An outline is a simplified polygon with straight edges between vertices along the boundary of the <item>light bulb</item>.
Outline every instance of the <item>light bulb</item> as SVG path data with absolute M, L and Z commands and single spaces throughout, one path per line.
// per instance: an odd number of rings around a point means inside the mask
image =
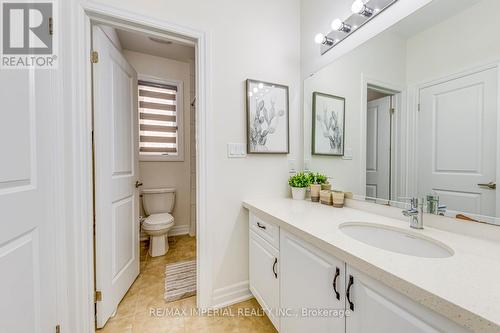
M 356 0 L 352 5 L 351 9 L 353 13 L 360 14 L 363 12 L 365 6 L 362 0 Z
M 254 87 L 253 90 L 254 93 L 257 93 L 258 92 L 258 88 L 256 87 Z
M 350 32 L 352 28 L 350 25 L 343 22 L 339 19 L 336 19 L 332 21 L 331 26 L 332 30 L 337 31 L 341 31 L 347 33 L 349 33 Z
M 370 17 L 372 16 L 374 11 L 373 9 L 366 6 L 362 0 L 355 0 L 351 7 L 352 12 L 356 14 L 362 15 L 366 17 Z
M 319 34 L 316 34 L 315 39 L 314 37 L 315 43 L 320 44 L 322 44 L 324 40 L 325 36 L 321 33 L 317 33 Z
M 259 89 L 263 89 L 264 85 L 263 83 L 259 83 L 258 86 Z
M 336 18 L 338 19 L 333 20 L 331 24 L 332 31 L 333 30 L 337 31 L 339 30 L 343 27 L 343 23 L 340 19 Z

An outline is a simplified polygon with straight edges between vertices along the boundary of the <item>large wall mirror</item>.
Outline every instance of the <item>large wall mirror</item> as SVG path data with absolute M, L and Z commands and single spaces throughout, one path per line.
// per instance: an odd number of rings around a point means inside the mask
M 429 4 L 307 78 L 304 83 L 304 164 L 307 169 L 325 173 L 331 180 L 334 188 L 354 193 L 355 198 L 386 204 L 398 205 L 411 197 L 424 198 L 429 204 L 428 209 L 433 213 L 500 225 L 500 194 L 495 184 L 500 173 L 499 116 L 500 90 L 499 83 L 500 45 L 498 41 L 500 29 L 500 0 L 434 0 Z M 318 95 L 335 96 L 334 100 L 314 98 Z M 321 155 L 317 153 L 318 141 L 323 143 Z M 338 144 L 325 145 L 333 136 Z

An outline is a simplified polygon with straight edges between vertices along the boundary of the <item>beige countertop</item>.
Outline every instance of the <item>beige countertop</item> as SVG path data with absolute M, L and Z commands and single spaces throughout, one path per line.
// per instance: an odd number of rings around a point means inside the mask
M 424 230 L 412 230 L 406 221 L 374 214 L 366 211 L 345 207 L 340 209 L 306 201 L 295 201 L 287 198 L 261 197 L 244 200 L 243 206 L 262 218 L 274 223 L 338 258 L 357 269 L 382 282 L 419 303 L 475 332 L 500 332 L 500 243 L 459 233 L 452 232 L 425 225 L 424 218 Z M 411 233 L 434 239 L 445 244 L 454 251 L 454 255 L 448 258 L 424 258 L 395 253 L 374 247 L 355 240 L 346 235 L 339 229 L 339 225 L 346 222 L 358 222 L 375 223 L 406 230 Z M 485 226 L 486 230 L 498 232 L 490 226 Z M 477 228 L 483 227 L 478 224 Z

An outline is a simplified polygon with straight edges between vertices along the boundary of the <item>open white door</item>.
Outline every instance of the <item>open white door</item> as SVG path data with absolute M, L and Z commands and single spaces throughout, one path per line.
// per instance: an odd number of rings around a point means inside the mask
M 375 198 L 389 200 L 390 188 L 390 163 L 391 121 L 391 96 L 387 96 L 379 99 L 368 102 L 367 109 L 367 142 L 366 177 L 366 197 Z
M 0 225 L 0 332 L 38 333 L 55 332 L 57 321 L 56 297 L 57 293 L 56 240 L 55 197 L 55 181 L 56 177 L 54 165 L 58 157 L 54 155 L 54 148 L 57 144 L 53 125 L 58 121 L 51 93 L 53 75 L 52 71 L 44 70 L 9 69 L 0 71 L 0 210 L 1 214 Z
M 418 192 L 420 197 L 435 192 L 440 198 L 450 211 L 471 213 L 471 218 L 479 215 L 496 216 L 496 190 L 479 184 L 496 183 L 497 123 L 497 112 L 498 96 L 497 69 L 489 69 L 434 85 L 420 90 L 420 101 L 418 147 Z
M 138 143 L 137 82 L 137 74 L 98 26 L 93 26 L 93 50 L 98 52 L 98 61 L 93 67 L 94 117 L 94 145 L 96 236 L 96 289 L 102 293 L 102 300 L 97 303 L 97 327 L 101 329 L 115 311 L 119 303 L 138 275 L 139 271 L 139 197 L 135 184 L 138 179 Z

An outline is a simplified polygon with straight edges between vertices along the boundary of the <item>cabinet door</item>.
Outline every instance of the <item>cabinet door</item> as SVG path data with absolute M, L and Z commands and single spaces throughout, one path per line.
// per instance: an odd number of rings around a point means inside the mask
M 366 332 L 375 333 L 402 332 L 407 333 L 436 332 L 445 332 L 464 333 L 468 331 L 431 310 L 415 302 L 403 295 L 347 265 L 346 274 L 346 293 L 348 296 L 346 299 L 346 308 L 352 310 L 346 320 L 346 333 L 364 333 Z
M 281 261 L 280 265 L 281 279 L 280 277 L 281 292 L 280 301 L 281 309 L 284 314 L 281 318 L 281 333 L 302 333 L 306 332 L 323 333 L 344 333 L 345 327 L 345 320 L 343 313 L 345 308 L 344 279 L 345 267 L 344 263 L 286 232 L 281 229 L 280 248 Z
M 278 251 L 254 232 L 250 229 L 249 252 L 249 268 L 250 290 L 264 310 L 267 312 L 268 316 L 276 328 L 279 330 L 279 317 L 277 314 L 279 306 L 279 281 L 278 277 L 279 261 L 278 263 L 279 255 Z

